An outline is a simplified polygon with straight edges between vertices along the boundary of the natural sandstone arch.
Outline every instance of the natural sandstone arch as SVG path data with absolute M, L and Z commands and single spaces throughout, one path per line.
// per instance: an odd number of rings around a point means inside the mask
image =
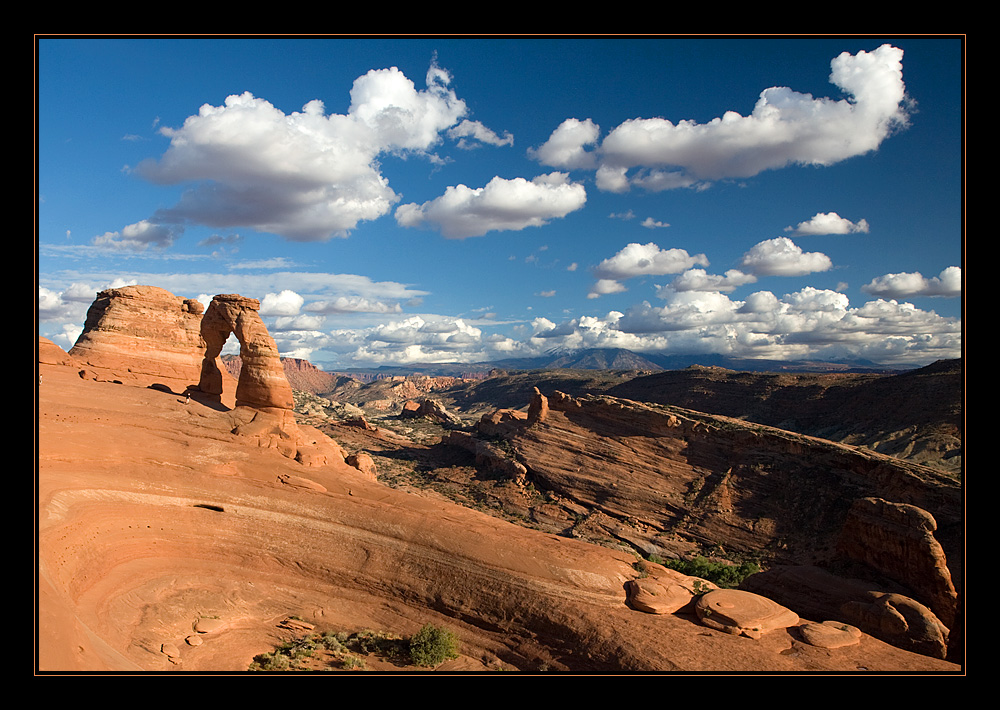
M 230 334 L 234 334 L 240 343 L 241 369 L 236 391 L 236 405 L 264 409 L 292 409 L 294 405 L 291 387 L 287 381 L 275 342 L 268 332 L 259 314 L 260 301 L 233 294 L 221 294 L 214 297 L 201 320 L 201 333 L 206 345 L 199 385 L 201 391 L 215 396 L 223 393 L 223 376 L 219 356 Z

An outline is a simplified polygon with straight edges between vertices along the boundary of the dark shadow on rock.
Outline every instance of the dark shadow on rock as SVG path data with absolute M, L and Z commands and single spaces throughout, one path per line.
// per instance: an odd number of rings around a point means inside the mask
M 225 412 L 232 410 L 227 406 L 222 403 L 219 396 L 202 392 L 195 390 L 190 390 L 191 400 L 216 411 Z

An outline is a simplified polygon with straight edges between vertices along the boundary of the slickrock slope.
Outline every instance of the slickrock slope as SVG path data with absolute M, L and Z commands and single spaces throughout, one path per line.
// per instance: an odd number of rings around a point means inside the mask
M 640 577 L 630 554 L 512 525 L 451 503 L 392 490 L 335 458 L 312 467 L 232 432 L 232 411 L 205 398 L 188 401 L 173 391 L 81 378 L 77 366 L 39 362 L 38 417 L 38 663 L 40 671 L 239 671 L 292 633 L 280 625 L 291 614 L 321 629 L 383 629 L 410 634 L 429 621 L 457 631 L 466 669 L 485 667 L 483 659 L 498 659 L 512 668 L 586 671 L 957 672 L 958 666 L 898 649 L 866 635 L 839 649 L 809 645 L 795 625 L 772 630 L 755 639 L 704 626 L 693 613 L 653 614 L 628 606 L 625 584 Z
M 504 476 L 540 487 L 575 521 L 568 529 L 592 539 L 601 535 L 662 556 L 682 556 L 701 548 L 721 547 L 729 555 L 761 556 L 772 563 L 790 565 L 866 564 L 875 576 L 899 584 L 950 627 L 961 615 L 952 576 L 961 579 L 963 539 L 962 496 L 957 480 L 941 472 L 864 450 L 731 419 L 681 409 L 602 396 L 571 397 L 560 392 L 548 399 L 537 392 L 527 413 L 504 409 L 482 418 L 474 435 L 454 431 L 447 440 L 475 452 L 481 464 Z

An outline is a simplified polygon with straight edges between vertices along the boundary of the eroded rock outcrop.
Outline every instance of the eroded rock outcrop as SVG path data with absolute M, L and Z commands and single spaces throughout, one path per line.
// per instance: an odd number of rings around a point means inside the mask
M 836 558 L 836 542 L 855 497 L 874 496 L 905 500 L 932 512 L 939 525 L 937 536 L 945 550 L 961 548 L 962 513 L 961 490 L 954 480 L 936 471 L 875 453 L 767 427 L 663 405 L 653 405 L 603 396 L 574 397 L 555 391 L 542 400 L 539 393 L 528 413 L 504 408 L 483 416 L 476 427 L 476 438 L 497 446 L 502 439 L 506 457 L 524 466 L 536 487 L 630 525 L 652 543 L 680 538 L 703 544 L 719 544 L 734 552 L 770 551 L 778 562 L 816 564 Z
M 957 596 L 944 551 L 934 535 L 938 525 L 930 513 L 913 505 L 891 502 L 877 497 L 866 497 L 854 501 L 844 525 L 839 542 L 839 552 L 849 559 L 863 563 L 910 589 L 932 609 L 941 622 L 950 628 L 954 624 L 957 611 Z
M 725 589 L 715 589 L 699 597 L 695 604 L 696 613 L 702 624 L 732 634 L 756 639 L 770 631 L 796 626 L 800 620 L 796 613 L 765 597 L 741 590 Z
M 456 416 L 447 410 L 439 401 L 427 398 L 419 402 L 409 401 L 404 403 L 402 409 L 400 416 L 404 418 L 424 418 L 444 424 L 456 426 L 461 424 L 461 420 Z
M 221 352 L 230 334 L 235 334 L 240 344 L 241 369 L 236 391 L 236 405 L 256 408 L 291 410 L 294 406 L 292 391 L 285 375 L 276 344 L 269 334 L 259 314 L 260 304 L 258 300 L 233 294 L 215 296 L 201 319 L 200 332 L 205 344 L 204 356 L 202 361 L 199 386 L 202 391 L 214 395 L 222 395 L 224 367 L 220 359 Z
M 102 290 L 89 308 L 83 332 L 68 354 L 104 378 L 147 384 L 161 382 L 182 388 L 198 384 L 205 347 L 201 332 L 203 306 L 198 300 L 181 298 L 161 288 L 142 285 Z
M 847 624 L 897 647 L 936 658 L 947 658 L 948 652 L 949 630 L 928 607 L 909 597 L 886 589 L 866 580 L 840 576 L 816 566 L 777 566 L 749 577 L 741 583 L 741 588 L 773 599 L 795 610 L 805 617 Z
M 45 337 L 38 336 L 38 363 L 68 366 L 72 367 L 78 365 L 77 361 L 53 342 Z
M 573 397 L 556 391 L 546 396 L 536 391 L 527 412 L 502 408 L 482 417 L 473 433 L 453 433 L 447 441 L 477 453 L 477 463 L 536 485 L 579 521 L 600 520 L 599 529 L 583 531 L 580 521 L 569 532 L 592 540 L 613 538 L 645 553 L 687 554 L 697 547 L 715 546 L 731 554 L 764 553 L 769 564 L 831 565 L 844 556 L 837 543 L 842 531 L 853 540 L 854 560 L 896 556 L 899 566 L 919 558 L 913 567 L 946 590 L 944 608 L 953 595 L 941 545 L 934 540 L 932 519 L 946 519 L 949 549 L 961 549 L 961 489 L 953 479 L 928 468 L 840 444 L 726 418 L 663 405 L 653 405 L 604 396 Z M 942 658 L 949 631 L 926 606 L 921 612 L 919 601 L 890 598 L 871 583 L 862 591 L 831 587 L 839 603 L 818 605 L 814 616 L 796 606 L 800 598 L 757 592 L 813 619 L 835 621 L 867 631 L 891 616 L 898 630 L 878 636 L 907 648 Z M 911 501 L 915 510 L 889 505 L 881 517 L 851 509 L 857 497 L 885 499 L 880 496 Z M 633 582 L 629 593 L 656 602 L 669 602 L 671 595 L 655 590 L 656 580 Z M 852 615 L 838 614 L 839 607 L 848 601 L 861 604 Z M 883 563 L 879 572 L 906 583 Z M 854 632 L 847 635 L 823 643 L 850 643 Z M 918 513 L 917 503 L 934 511 L 933 516 Z M 921 593 L 919 598 L 931 607 L 934 595 Z M 816 629 L 816 638 L 831 636 L 830 629 Z
M 207 310 L 195 299 L 180 298 L 163 289 L 151 286 L 132 286 L 102 291 L 89 309 L 84 331 L 68 355 L 71 362 L 84 368 L 85 379 L 106 379 L 179 392 L 188 390 L 221 402 L 225 393 L 227 406 L 232 406 L 234 388 L 236 406 L 227 413 L 233 434 L 254 440 L 258 446 L 275 449 L 309 467 L 323 466 L 333 461 L 343 462 L 344 454 L 338 445 L 319 431 L 297 426 L 291 389 L 275 344 L 259 315 L 259 301 L 233 294 L 215 296 Z M 220 354 L 230 335 L 235 335 L 240 344 L 239 382 L 234 382 L 222 362 Z M 39 357 L 53 358 L 52 350 L 41 345 Z

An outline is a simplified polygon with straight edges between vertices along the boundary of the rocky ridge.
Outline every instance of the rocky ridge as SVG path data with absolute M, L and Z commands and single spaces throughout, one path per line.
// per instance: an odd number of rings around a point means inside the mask
M 949 360 L 897 374 L 797 373 L 736 372 L 717 367 L 695 367 L 638 377 L 611 388 L 606 393 L 623 398 L 670 405 L 737 418 L 865 448 L 958 474 L 962 471 L 963 407 L 963 361 Z
M 963 509 L 960 485 L 946 474 L 868 451 L 727 418 L 682 409 L 601 396 L 572 397 L 558 392 L 550 399 L 537 391 L 527 412 L 502 409 L 483 417 L 473 432 L 451 431 L 445 441 L 475 453 L 477 464 L 517 481 L 548 491 L 547 522 L 563 521 L 560 532 L 614 540 L 650 555 L 684 558 L 710 547 L 725 550 L 728 556 L 755 556 L 770 565 L 867 568 L 871 593 L 885 582 L 902 591 L 939 632 L 933 641 L 904 639 L 904 646 L 927 649 L 943 658 L 949 653 L 948 630 L 961 616 L 959 598 L 952 581 L 953 572 L 962 575 Z

